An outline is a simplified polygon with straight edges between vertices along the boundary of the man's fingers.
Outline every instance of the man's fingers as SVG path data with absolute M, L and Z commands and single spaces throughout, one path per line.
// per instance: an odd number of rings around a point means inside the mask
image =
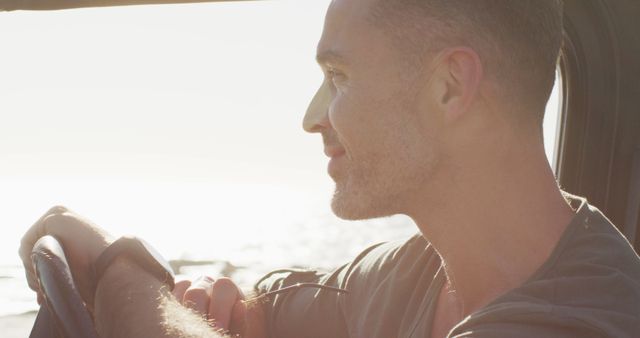
M 183 302 L 185 292 L 191 285 L 191 281 L 187 279 L 183 280 L 176 281 L 172 293 L 177 300 L 181 303 Z
M 35 243 L 43 236 L 50 235 L 56 237 L 62 246 L 74 280 L 81 295 L 90 308 L 93 304 L 93 286 L 90 278 L 91 267 L 97 258 L 112 241 L 111 236 L 103 230 L 64 207 L 57 206 L 52 208 L 39 219 L 26 233 L 21 241 L 20 256 L 23 262 L 29 286 L 34 290 L 38 290 L 37 280 L 31 260 L 31 252 Z
M 240 304 L 236 303 L 234 307 L 234 313 L 232 321 L 232 328 L 231 326 L 232 333 L 237 334 L 244 338 L 266 338 L 266 323 L 265 314 L 261 305 L 255 303 L 251 304 L 250 303 L 240 302 Z
M 237 334 L 243 337 L 247 338 L 251 338 L 253 336 L 248 335 L 247 329 L 246 316 L 247 306 L 243 300 L 238 299 L 234 305 L 231 313 L 231 317 L 229 325 L 229 331 L 233 334 Z
M 200 314 L 206 318 L 209 305 L 209 300 L 211 293 L 211 286 L 214 281 L 211 277 L 206 276 L 197 279 L 188 287 L 184 294 L 183 303 L 184 306 L 192 309 Z
M 59 215 L 68 212 L 68 209 L 62 206 L 55 206 L 50 209 L 37 220 L 29 229 L 22 238 L 19 253 L 23 261 L 28 260 L 30 263 L 30 254 L 34 244 L 42 236 L 46 235 L 45 220 L 49 217 L 53 215 Z
M 22 238 L 19 253 L 21 259 L 25 268 L 25 272 L 29 286 L 32 290 L 37 291 L 38 287 L 31 260 L 31 252 L 35 243 L 39 239 L 46 234 L 46 229 L 44 225 L 46 218 L 52 215 L 61 214 L 66 212 L 69 210 L 62 206 L 54 206 L 41 216 L 29 229 Z
M 215 328 L 225 331 L 225 332 L 229 330 L 233 309 L 237 301 L 242 299 L 242 296 L 237 286 L 229 278 L 222 278 L 215 281 L 212 286 L 211 296 L 209 306 L 209 318 L 212 322 Z
M 217 329 L 227 332 L 231 329 L 237 330 L 243 326 L 245 306 L 242 301 L 244 297 L 240 289 L 229 278 L 223 278 L 216 280 L 210 277 L 203 276 L 191 282 L 187 280 L 183 280 L 176 282 L 173 293 L 176 298 L 181 301 L 183 305 L 196 311 L 209 321 L 210 325 Z

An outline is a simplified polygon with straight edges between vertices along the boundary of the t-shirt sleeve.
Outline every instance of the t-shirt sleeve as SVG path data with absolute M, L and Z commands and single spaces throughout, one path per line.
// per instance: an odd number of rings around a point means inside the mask
M 297 287 L 269 295 L 263 304 L 265 312 L 268 337 L 281 338 L 297 338 L 302 337 L 317 338 L 340 338 L 369 332 L 363 336 L 376 336 L 371 332 L 376 332 L 379 337 L 388 337 L 387 332 L 396 332 L 403 317 L 396 315 L 389 315 L 388 312 L 402 311 L 410 302 L 416 278 L 424 275 L 424 271 L 412 268 L 417 264 L 429 265 L 429 257 L 433 257 L 432 250 L 425 250 L 426 243 L 420 235 L 415 235 L 411 239 L 388 242 L 371 246 L 362 252 L 352 261 L 329 273 L 321 273 L 309 270 L 278 270 L 268 274 L 256 284 L 255 290 L 259 295 L 296 285 L 310 283 L 345 290 L 347 293 L 313 287 Z M 430 280 L 434 276 L 430 275 L 426 278 Z
M 310 337 L 349 337 L 344 320 L 343 307 L 341 300 L 342 294 L 336 291 L 309 287 L 301 287 L 292 289 L 286 292 L 267 297 L 263 304 L 266 316 L 268 337 L 287 338 Z M 255 286 L 256 292 L 260 294 L 281 289 L 301 283 L 312 283 L 339 288 L 344 284 L 348 264 L 330 273 L 320 273 L 310 270 L 280 270 L 272 272 L 259 281 Z
M 348 294 L 331 290 L 308 287 L 295 288 L 288 291 L 267 297 L 263 304 L 266 316 L 268 337 L 279 338 L 319 337 L 323 338 L 330 337 L 334 338 L 349 337 L 349 329 L 346 322 L 348 307 L 353 305 L 353 301 L 347 302 L 348 296 L 355 296 L 362 287 L 371 282 L 371 277 L 362 271 L 362 266 L 378 258 L 379 254 L 375 249 L 381 249 L 385 243 L 381 243 L 372 246 L 360 253 L 352 262 L 348 263 L 329 273 L 322 273 L 312 270 L 297 270 L 287 269 L 272 271 L 255 284 L 255 290 L 258 295 L 292 286 L 301 283 L 312 283 L 347 290 Z

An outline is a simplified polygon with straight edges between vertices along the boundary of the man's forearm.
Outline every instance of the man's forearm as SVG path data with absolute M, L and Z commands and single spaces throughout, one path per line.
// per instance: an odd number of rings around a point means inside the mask
M 220 338 L 225 337 L 216 332 L 199 316 L 179 304 L 164 285 L 158 280 L 135 265 L 124 259 L 117 259 L 105 273 L 98 285 L 96 292 L 94 312 L 94 318 L 99 335 L 104 338 L 115 337 L 173 337 L 184 338 L 191 337 Z

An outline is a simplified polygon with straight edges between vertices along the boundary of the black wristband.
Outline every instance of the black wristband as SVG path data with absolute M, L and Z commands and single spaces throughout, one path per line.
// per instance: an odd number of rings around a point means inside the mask
M 108 268 L 118 256 L 124 255 L 145 271 L 149 273 L 168 286 L 170 291 L 174 289 L 174 275 L 171 267 L 150 245 L 141 239 L 134 237 L 124 236 L 111 244 L 98 258 L 93 266 L 93 292 L 94 296 L 99 282 Z

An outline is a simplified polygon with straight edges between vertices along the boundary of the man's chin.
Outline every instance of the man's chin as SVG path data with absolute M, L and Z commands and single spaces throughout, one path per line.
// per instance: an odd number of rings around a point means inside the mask
M 347 194 L 338 190 L 336 190 L 331 203 L 333 213 L 338 217 L 345 220 L 363 220 L 388 216 L 391 214 L 385 213 L 383 208 L 376 208 L 366 196 L 355 196 Z

